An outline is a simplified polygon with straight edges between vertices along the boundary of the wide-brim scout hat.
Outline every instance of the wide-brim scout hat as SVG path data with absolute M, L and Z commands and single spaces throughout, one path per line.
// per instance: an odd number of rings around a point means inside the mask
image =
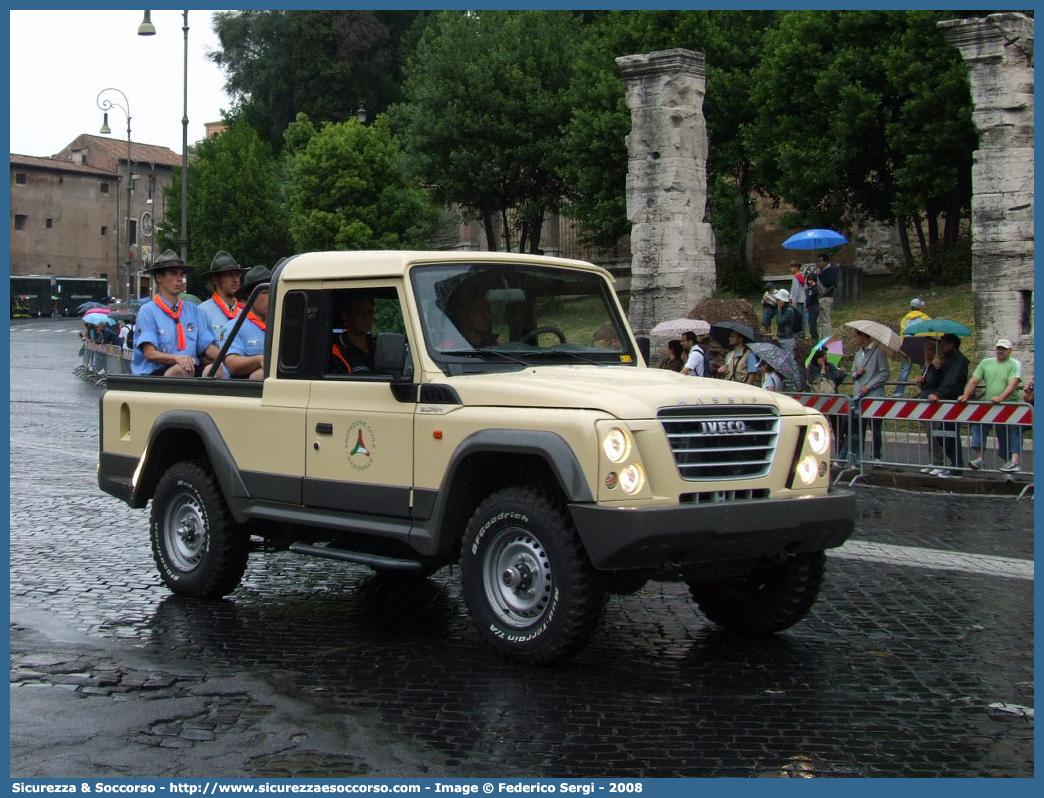
M 223 250 L 217 252 L 213 258 L 210 270 L 202 273 L 201 279 L 206 280 L 222 274 L 228 274 L 237 273 L 242 275 L 248 271 L 247 267 L 240 266 L 231 254 Z
M 186 274 L 195 271 L 195 267 L 186 263 L 175 253 L 169 249 L 164 252 L 148 267 L 140 271 L 147 273 L 156 273 L 167 269 L 176 267 L 182 269 Z
M 258 265 L 247 271 L 240 288 L 235 292 L 236 299 L 243 300 L 247 299 L 252 291 L 258 284 L 271 282 L 272 271 L 263 265 Z

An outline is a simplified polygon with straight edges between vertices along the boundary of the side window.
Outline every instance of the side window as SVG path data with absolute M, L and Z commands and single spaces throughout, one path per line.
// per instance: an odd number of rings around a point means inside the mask
M 280 332 L 280 340 L 279 363 L 280 372 L 295 373 L 301 368 L 304 352 L 304 333 L 307 301 L 304 292 L 295 291 L 287 294 L 284 299 Z
M 331 329 L 330 328 L 329 355 L 325 375 L 329 377 L 367 377 L 376 375 L 374 360 L 376 337 L 383 332 L 405 333 L 401 303 L 394 287 L 368 288 L 338 289 L 329 292 Z

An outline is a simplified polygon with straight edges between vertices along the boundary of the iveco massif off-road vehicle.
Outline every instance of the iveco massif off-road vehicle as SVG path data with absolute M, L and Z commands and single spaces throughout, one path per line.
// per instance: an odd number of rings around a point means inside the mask
M 505 253 L 376 251 L 301 254 L 281 263 L 271 277 L 264 380 L 112 376 L 101 401 L 99 485 L 137 509 L 150 505 L 151 548 L 163 581 L 175 593 L 202 598 L 224 597 L 238 586 L 251 550 L 283 550 L 365 564 L 375 570 L 423 578 L 449 563 L 458 563 L 464 598 L 477 628 L 502 655 L 517 661 L 543 664 L 576 654 L 602 618 L 608 592 L 635 592 L 649 580 L 684 581 L 704 615 L 724 628 L 773 633 L 795 624 L 811 609 L 823 579 L 826 548 L 841 546 L 854 529 L 854 496 L 829 486 L 830 431 L 822 415 L 785 396 L 734 382 L 690 377 L 646 367 L 605 270 L 585 262 Z M 334 350 L 344 343 L 346 319 L 359 298 L 373 305 L 374 362 L 341 375 Z

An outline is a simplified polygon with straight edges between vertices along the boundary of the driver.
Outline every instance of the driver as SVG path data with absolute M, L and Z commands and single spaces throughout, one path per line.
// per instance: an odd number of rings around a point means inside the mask
M 482 347 L 497 344 L 499 340 L 492 330 L 493 318 L 490 303 L 481 291 L 465 298 L 454 318 L 454 324 L 463 335 L 469 344 L 474 347 Z
M 375 298 L 368 292 L 360 290 L 350 290 L 338 309 L 344 328 L 332 347 L 328 370 L 329 374 L 368 374 L 374 371 L 374 358 L 375 340 L 370 332 L 374 322 Z

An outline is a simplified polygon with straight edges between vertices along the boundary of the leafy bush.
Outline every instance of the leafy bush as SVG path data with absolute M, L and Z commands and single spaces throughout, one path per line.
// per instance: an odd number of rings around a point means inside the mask
M 909 266 L 903 261 L 897 262 L 892 271 L 900 282 L 913 286 L 946 285 L 957 285 L 970 282 L 972 273 L 971 241 L 969 234 L 961 234 L 953 250 L 947 252 L 941 243 L 929 248 L 927 254 L 915 260 L 913 265 Z
M 743 261 L 738 253 L 731 252 L 726 254 L 720 253 L 715 256 L 717 276 L 716 285 L 716 296 L 722 297 L 731 296 L 743 296 L 753 293 L 759 293 L 761 285 L 761 275 L 753 274 Z

